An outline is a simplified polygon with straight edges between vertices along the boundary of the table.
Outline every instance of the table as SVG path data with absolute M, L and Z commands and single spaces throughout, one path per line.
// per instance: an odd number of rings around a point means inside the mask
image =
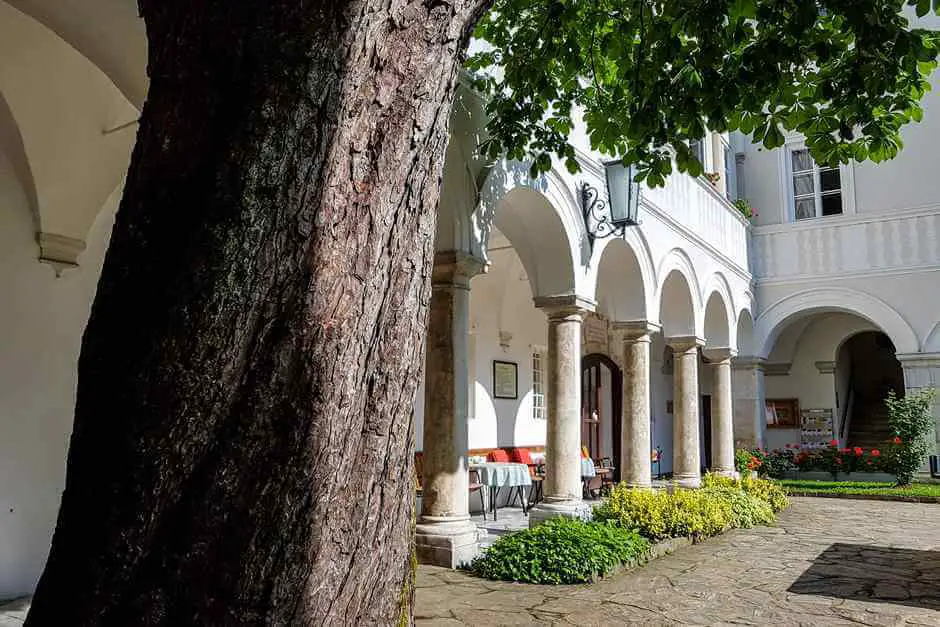
M 520 463 L 492 462 L 469 465 L 470 470 L 476 471 L 484 490 L 489 494 L 490 506 L 495 521 L 496 519 L 496 501 L 500 488 L 505 487 L 516 490 L 522 501 L 524 514 L 528 512 L 528 505 L 527 488 L 531 486 L 532 482 L 528 465 Z

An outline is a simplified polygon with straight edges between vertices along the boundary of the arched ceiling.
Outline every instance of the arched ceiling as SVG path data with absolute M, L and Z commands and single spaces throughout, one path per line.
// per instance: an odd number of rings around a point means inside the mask
M 103 72 L 135 107 L 139 109 L 146 95 L 148 82 L 146 77 L 147 43 L 143 20 L 139 16 L 136 0 L 0 0 L 0 6 L 5 2 L 44 25 L 75 49 Z
M 28 198 L 33 198 L 41 259 L 74 266 L 88 231 L 103 204 L 120 183 L 126 171 L 135 134 L 137 111 L 98 68 L 49 29 L 7 4 L 0 2 L 0 89 L 7 114 L 4 126 L 15 125 L 15 131 L 7 128 L 0 134 L 1 148 L 16 163 L 18 154 L 27 160 L 17 168 L 17 177 Z

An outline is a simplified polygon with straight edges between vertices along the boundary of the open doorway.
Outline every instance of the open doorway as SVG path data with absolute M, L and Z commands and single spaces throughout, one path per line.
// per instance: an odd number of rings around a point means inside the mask
M 591 354 L 582 358 L 582 431 L 581 436 L 582 446 L 587 447 L 590 455 L 593 459 L 611 458 L 614 468 L 614 481 L 620 482 L 620 466 L 622 422 L 622 371 L 613 360 L 603 354 Z
M 866 331 L 852 336 L 840 348 L 838 369 L 845 374 L 847 382 L 844 401 L 840 406 L 843 437 L 847 436 L 847 445 L 853 447 L 876 448 L 892 436 L 888 414 L 884 401 L 889 391 L 894 391 L 899 397 L 904 395 L 903 370 L 895 355 L 895 347 L 886 334 L 876 331 Z

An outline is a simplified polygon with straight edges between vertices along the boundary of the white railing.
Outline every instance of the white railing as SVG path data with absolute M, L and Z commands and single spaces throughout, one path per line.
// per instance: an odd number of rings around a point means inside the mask
M 924 269 L 940 266 L 940 205 L 884 214 L 861 214 L 840 216 L 791 224 L 771 225 L 754 228 L 752 233 L 753 255 L 752 272 L 758 280 L 802 280 L 830 276 Z
M 669 177 L 665 187 L 651 189 L 644 187 L 642 191 L 643 204 L 662 220 L 683 231 L 685 235 L 702 243 L 727 261 L 744 271 L 748 271 L 747 236 L 748 224 L 737 209 L 706 181 L 677 173 Z

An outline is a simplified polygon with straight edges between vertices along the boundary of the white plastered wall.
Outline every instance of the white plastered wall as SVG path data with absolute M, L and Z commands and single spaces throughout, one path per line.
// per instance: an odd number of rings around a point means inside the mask
M 6 157 L 0 153 L 0 332 L 0 598 L 12 598 L 32 591 L 48 552 L 64 482 L 66 456 L 73 417 L 77 362 L 82 334 L 89 313 L 119 194 L 112 194 L 87 237 L 88 247 L 80 258 L 81 266 L 56 278 L 52 267 L 38 262 L 33 224 L 24 193 L 15 180 Z

